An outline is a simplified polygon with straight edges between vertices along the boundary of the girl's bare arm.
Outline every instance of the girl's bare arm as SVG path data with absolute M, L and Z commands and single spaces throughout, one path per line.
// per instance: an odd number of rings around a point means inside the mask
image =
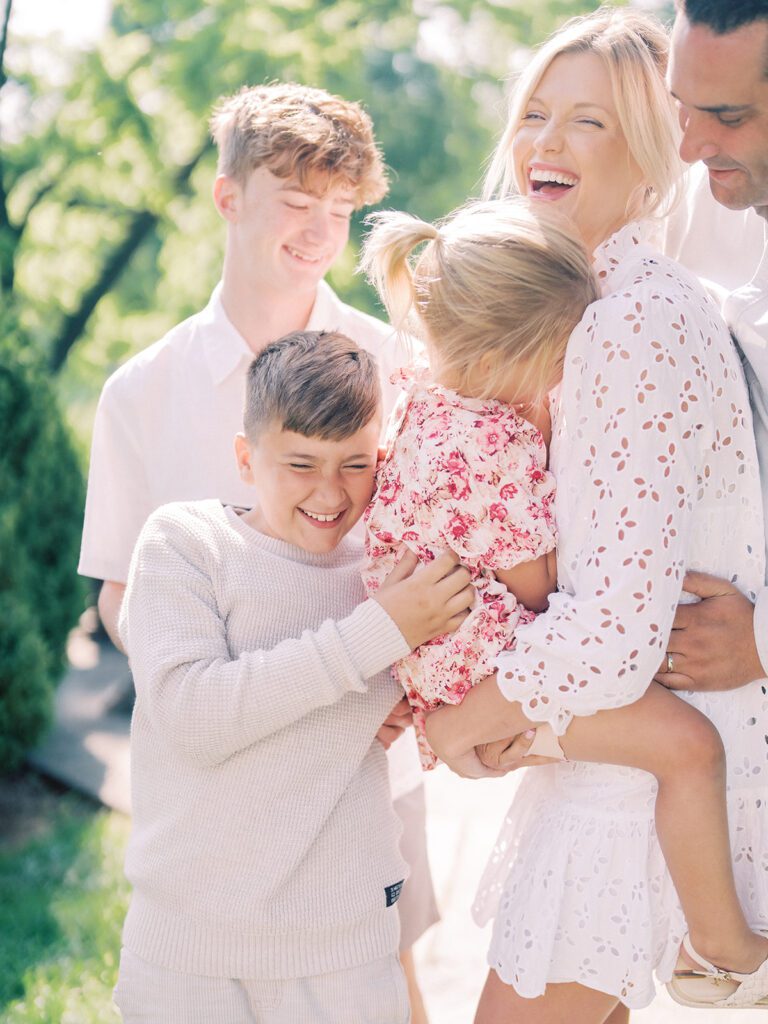
M 528 609 L 537 613 L 547 610 L 550 596 L 556 588 L 556 554 L 554 549 L 537 558 L 522 562 L 510 569 L 495 571 L 496 578 Z

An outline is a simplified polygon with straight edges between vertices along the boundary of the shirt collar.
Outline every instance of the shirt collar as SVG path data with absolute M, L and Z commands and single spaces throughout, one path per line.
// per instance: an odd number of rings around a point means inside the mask
M 229 376 L 241 367 L 245 370 L 254 358 L 254 354 L 243 337 L 228 318 L 221 299 L 222 283 L 219 282 L 213 292 L 208 304 L 197 318 L 197 325 L 203 332 L 203 345 L 209 371 L 214 384 L 218 386 Z M 318 285 L 315 301 L 307 323 L 307 330 L 334 330 L 339 328 L 342 320 L 342 304 L 332 289 L 325 281 L 321 280 Z
M 208 304 L 197 317 L 197 327 L 202 333 L 202 342 L 208 367 L 213 383 L 218 386 L 237 369 L 247 367 L 255 356 L 245 340 L 229 319 L 224 309 L 221 299 L 222 284 L 219 282 L 213 292 Z
M 342 319 L 342 304 L 332 289 L 325 281 L 321 280 L 318 285 L 314 304 L 307 323 L 306 330 L 339 330 Z

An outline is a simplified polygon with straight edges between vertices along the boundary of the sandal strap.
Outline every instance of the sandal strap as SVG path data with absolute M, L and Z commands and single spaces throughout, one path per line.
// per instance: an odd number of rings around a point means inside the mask
M 718 1002 L 717 1006 L 730 1007 L 746 1007 L 760 1004 L 768 998 L 768 957 L 753 973 L 743 974 L 735 972 L 730 972 L 730 978 L 740 983 L 738 989 L 728 997 Z
M 696 964 L 704 969 L 707 974 L 717 977 L 723 977 L 729 974 L 708 961 L 699 954 L 691 944 L 689 933 L 686 933 L 682 940 L 682 946 L 686 953 Z

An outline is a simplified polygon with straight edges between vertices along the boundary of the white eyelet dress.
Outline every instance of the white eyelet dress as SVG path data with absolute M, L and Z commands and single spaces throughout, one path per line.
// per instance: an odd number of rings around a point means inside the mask
M 594 258 L 604 297 L 590 306 L 569 341 L 560 400 L 555 410 L 551 461 L 556 480 L 559 590 L 546 612 L 518 630 L 515 649 L 498 656 L 499 684 L 506 698 L 522 702 L 532 720 L 549 722 L 560 735 L 573 717 L 631 703 L 643 693 L 662 661 L 687 567 L 729 578 L 751 597 L 764 583 L 764 535 L 761 494 L 750 408 L 740 364 L 719 314 L 694 277 L 646 243 L 647 228 L 637 223 L 625 226 L 598 249 Z M 679 904 L 658 845 L 654 825 L 655 779 L 642 771 L 608 766 L 569 763 L 527 770 L 480 883 L 473 912 L 480 925 L 496 915 L 488 964 L 524 997 L 541 996 L 547 983 L 575 982 L 619 997 L 630 1008 L 644 1007 L 654 996 L 653 971 L 663 981 L 670 977 L 685 928 Z M 713 719 L 724 741 L 728 759 L 729 813 L 737 886 L 751 926 L 768 928 L 768 685 L 764 679 L 730 692 L 680 695 Z

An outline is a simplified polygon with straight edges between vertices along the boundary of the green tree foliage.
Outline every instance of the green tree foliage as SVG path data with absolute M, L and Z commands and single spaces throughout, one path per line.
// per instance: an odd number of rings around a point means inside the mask
M 392 189 L 384 203 L 430 217 L 442 215 L 477 191 L 484 161 L 503 120 L 502 79 L 523 47 L 539 39 L 569 15 L 595 7 L 587 0 L 437 2 L 433 0 L 263 0 L 256 4 L 226 0 L 115 0 L 110 26 L 97 48 L 76 57 L 40 56 L 41 44 L 13 40 L 6 65 L 16 113 L 13 138 L 0 147 L 0 250 L 0 279 L 22 299 L 23 325 L 61 379 L 60 388 L 73 420 L 90 408 L 106 375 L 128 356 L 204 303 L 220 271 L 222 231 L 209 197 L 216 166 L 205 128 L 214 99 L 243 85 L 278 79 L 298 79 L 362 101 L 370 111 L 392 172 Z M 362 228 L 359 219 L 353 226 L 352 245 L 331 279 L 346 299 L 373 311 L 374 297 L 354 271 L 355 252 Z
M 61 672 L 67 635 L 83 607 L 83 586 L 75 571 L 82 517 L 83 481 L 79 460 L 59 412 L 54 391 L 40 364 L 40 358 L 28 347 L 11 318 L 5 315 L 0 323 L 0 466 L 0 696 L 0 771 L 12 771 L 39 737 L 50 718 L 54 687 Z

